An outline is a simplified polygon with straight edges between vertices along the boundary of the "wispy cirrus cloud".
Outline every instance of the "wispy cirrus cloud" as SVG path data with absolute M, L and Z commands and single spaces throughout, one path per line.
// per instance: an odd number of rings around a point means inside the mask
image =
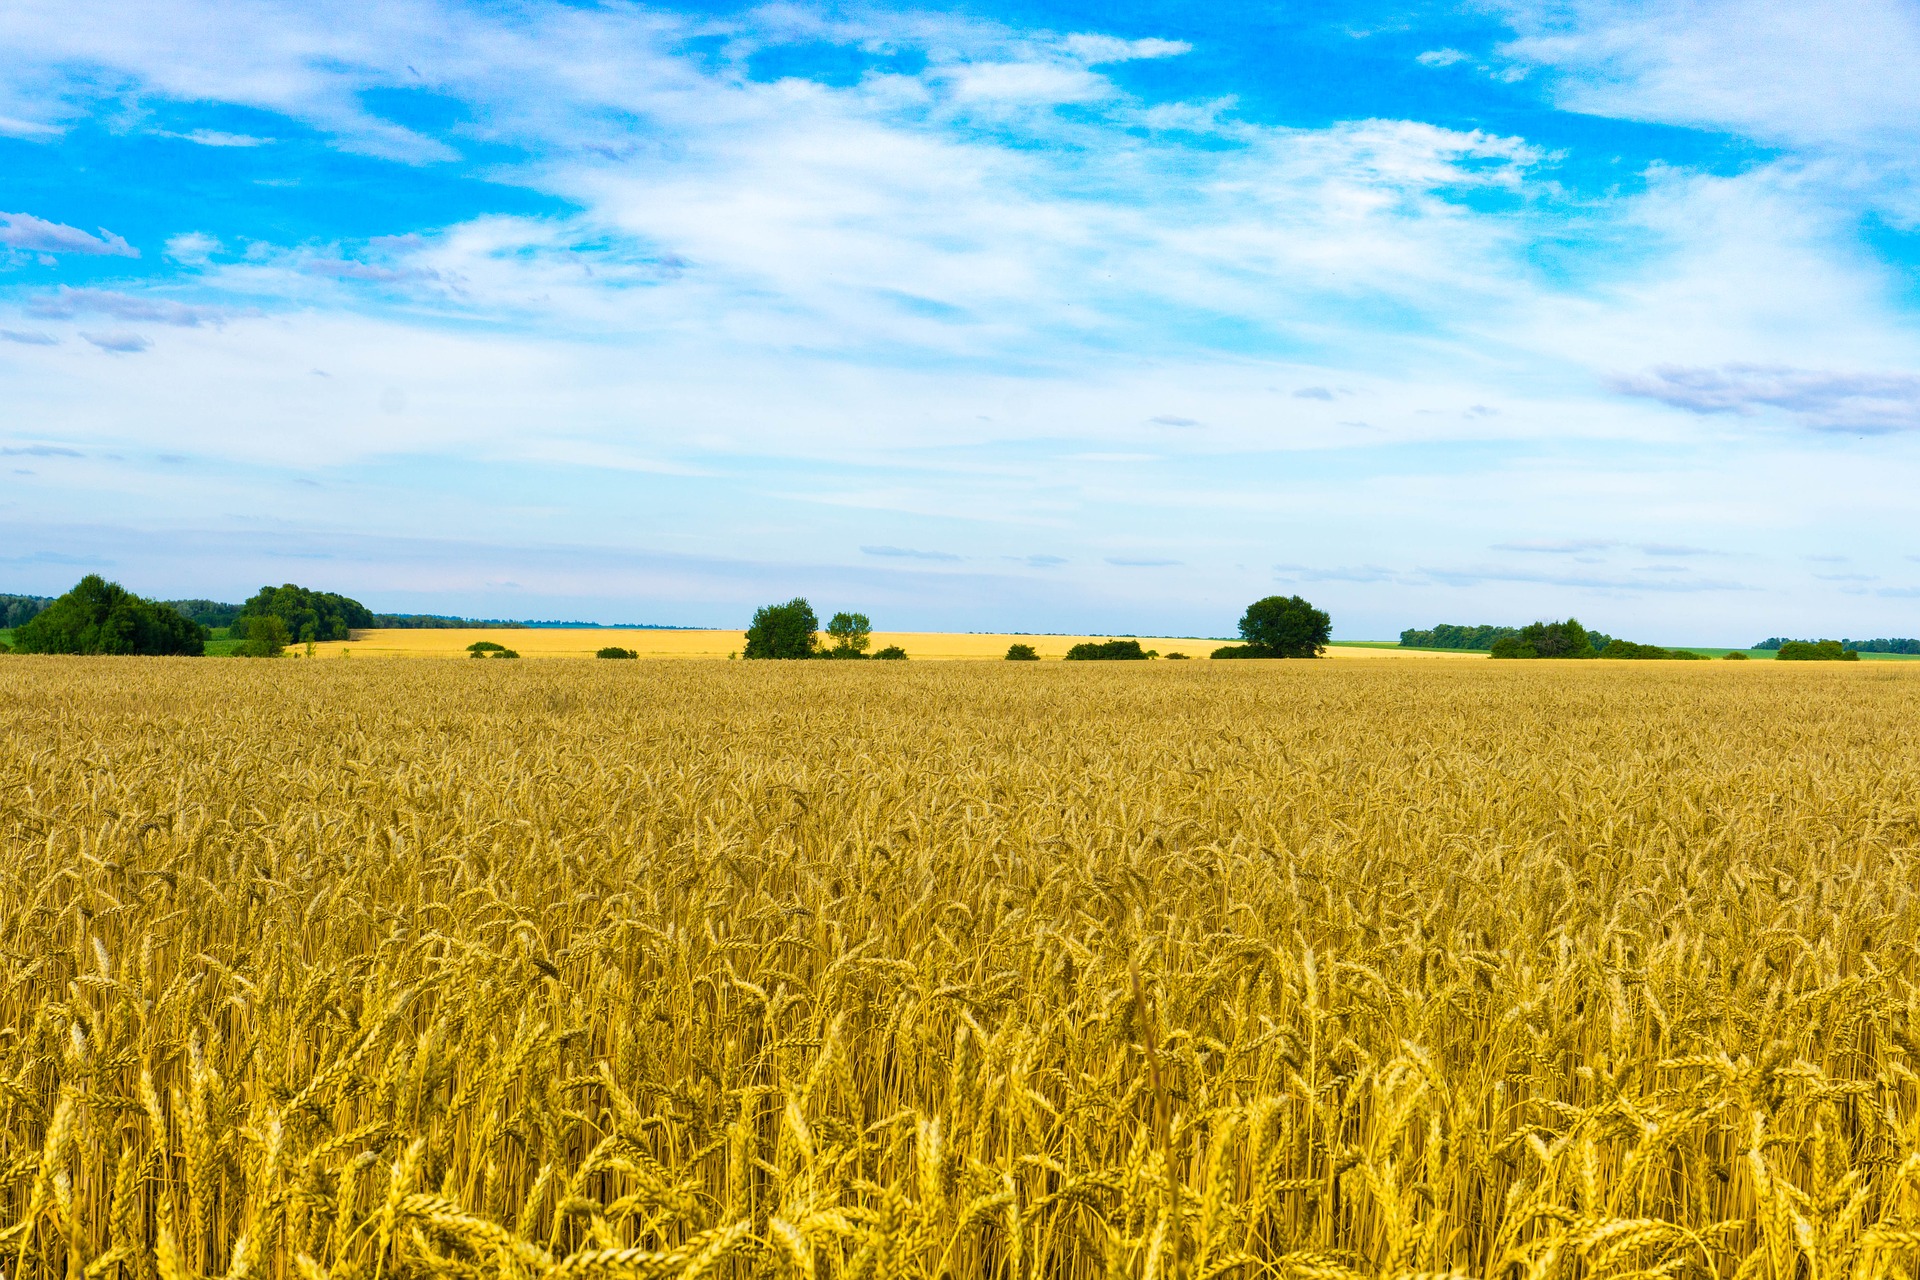
M 1613 377 L 1613 390 L 1703 415 L 1726 414 L 1749 416 L 1768 408 L 1785 411 L 1800 425 L 1813 430 L 1872 434 L 1920 429 L 1920 376 L 1895 373 L 1873 373 L 1799 369 L 1779 365 L 1734 364 L 1717 367 L 1662 366 L 1641 374 Z
M 123 238 L 102 228 L 95 234 L 23 213 L 0 212 L 0 247 L 27 252 L 137 258 L 140 252 Z
M 71 319 L 85 315 L 99 315 L 123 321 L 156 323 L 179 327 L 197 327 L 205 323 L 219 323 L 234 313 L 224 307 L 190 304 L 126 291 L 63 287 L 57 291 L 31 300 L 26 309 L 33 316 L 51 319 Z
M 940 562 L 959 562 L 964 558 L 952 553 L 884 545 L 863 545 L 860 549 L 863 554 L 875 557 Z

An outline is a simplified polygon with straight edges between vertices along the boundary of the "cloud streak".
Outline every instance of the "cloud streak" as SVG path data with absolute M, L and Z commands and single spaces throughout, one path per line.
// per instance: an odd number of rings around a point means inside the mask
M 1874 434 L 1920 429 L 1920 376 L 1799 369 L 1777 365 L 1733 364 L 1716 368 L 1663 366 L 1642 374 L 1612 378 L 1611 387 L 1621 394 L 1650 399 L 1697 414 L 1752 416 L 1764 409 L 1780 409 L 1809 430 Z
M 122 237 L 101 228 L 96 236 L 74 227 L 42 219 L 29 214 L 0 212 L 0 247 L 26 252 L 138 258 L 140 253 Z

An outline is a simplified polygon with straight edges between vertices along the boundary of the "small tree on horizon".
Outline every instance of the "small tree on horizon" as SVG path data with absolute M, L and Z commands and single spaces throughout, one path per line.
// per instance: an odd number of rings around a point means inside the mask
M 1295 594 L 1289 597 L 1269 596 L 1249 605 L 1239 623 L 1239 631 L 1246 644 L 1215 651 L 1214 658 L 1316 658 L 1322 655 L 1330 639 L 1330 616 Z
M 802 659 L 814 657 L 817 647 L 818 619 L 807 599 L 796 597 L 786 603 L 766 606 L 757 610 L 746 634 L 742 657 L 746 659 Z
M 857 657 L 864 656 L 871 643 L 871 622 L 864 613 L 842 611 L 835 614 L 827 624 L 826 633 L 834 640 L 829 656 L 844 657 Z

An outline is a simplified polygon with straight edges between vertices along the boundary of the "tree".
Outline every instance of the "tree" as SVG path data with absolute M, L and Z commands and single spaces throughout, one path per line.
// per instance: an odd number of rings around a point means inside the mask
M 837 657 L 863 657 L 871 642 L 871 624 L 866 614 L 842 611 L 835 614 L 827 624 L 826 632 L 834 641 L 828 656 Z
M 814 657 L 817 646 L 818 619 L 811 606 L 804 598 L 797 597 L 783 604 L 769 605 L 757 610 L 745 636 L 744 659 L 802 659 Z
M 1296 595 L 1289 597 L 1269 596 L 1249 605 L 1238 625 L 1245 645 L 1224 647 L 1212 653 L 1214 658 L 1313 658 L 1321 656 L 1330 640 L 1330 616 Z
M 131 593 L 97 575 L 88 575 L 70 590 L 14 631 L 13 648 L 20 653 L 65 654 L 203 655 L 206 630 L 174 610 Z
M 1031 644 L 1023 643 L 1013 643 L 1009 648 L 1005 656 L 1005 660 L 1012 661 L 1040 661 L 1037 651 Z
M 1521 629 L 1519 639 L 1534 650 L 1534 656 L 1541 658 L 1591 658 L 1597 656 L 1588 632 L 1575 618 L 1569 618 L 1563 622 L 1535 622 Z
M 1516 635 L 1507 635 L 1496 639 L 1491 646 L 1490 656 L 1495 659 L 1531 659 L 1539 656 L 1533 646 Z
M 1845 649 L 1840 641 L 1825 639 L 1817 642 L 1801 641 L 1786 641 L 1780 645 L 1775 658 L 1781 661 L 1859 661 L 1858 651 Z
M 638 659 L 637 651 L 609 645 L 598 650 L 595 656 L 600 659 Z
M 233 625 L 237 627 L 243 619 L 262 616 L 276 616 L 284 623 L 290 639 L 324 641 L 350 639 L 350 629 L 372 628 L 375 616 L 358 601 L 332 593 L 316 591 L 292 584 L 279 587 L 265 586 L 242 606 Z
M 1071 647 L 1065 656 L 1067 661 L 1108 660 L 1146 660 L 1151 655 L 1142 648 L 1137 639 L 1118 639 L 1102 642 L 1082 642 Z
M 263 614 L 236 619 L 230 634 L 243 641 L 234 651 L 239 657 L 278 657 L 284 652 L 290 641 L 287 624 L 277 615 Z

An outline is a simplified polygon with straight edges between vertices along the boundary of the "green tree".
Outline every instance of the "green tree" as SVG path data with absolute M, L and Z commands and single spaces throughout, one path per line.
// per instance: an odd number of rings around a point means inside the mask
M 1330 616 L 1296 595 L 1291 597 L 1269 596 L 1249 605 L 1238 625 L 1245 645 L 1224 647 L 1213 652 L 1213 658 L 1313 658 L 1321 656 L 1330 640 Z
M 1588 632 L 1575 618 L 1569 618 L 1563 622 L 1535 622 L 1521 629 L 1519 637 L 1523 643 L 1533 648 L 1535 656 L 1541 658 L 1591 658 L 1597 655 Z
M 1859 661 L 1858 651 L 1845 649 L 1840 641 L 1826 639 L 1815 642 L 1803 641 L 1786 641 L 1777 648 L 1776 659 L 1782 661 Z
M 638 658 L 637 651 L 615 646 L 608 646 L 597 650 L 595 657 L 601 659 L 621 659 L 632 660 Z
M 1005 660 L 1014 661 L 1039 661 L 1039 656 L 1033 645 L 1025 643 L 1013 643 L 1009 648 L 1005 656 Z
M 265 586 L 242 606 L 233 624 L 237 627 L 242 619 L 263 616 L 277 616 L 285 626 L 290 639 L 326 641 L 350 639 L 350 630 L 374 627 L 374 615 L 359 602 L 337 594 L 317 591 L 291 584 L 279 587 Z
M 19 653 L 86 654 L 202 655 L 207 634 L 206 629 L 170 608 L 131 593 L 97 575 L 87 575 L 70 591 L 36 614 L 14 632 L 13 647 Z
M 810 604 L 803 598 L 797 597 L 785 603 L 766 606 L 757 610 L 745 636 L 744 659 L 804 659 L 816 656 L 818 620 Z
M 876 660 L 907 660 L 908 654 L 903 648 L 897 645 L 889 645 L 870 655 Z
M 826 633 L 834 641 L 828 656 L 837 657 L 863 657 L 871 642 L 871 624 L 866 614 L 842 611 L 835 614 L 827 624 Z
M 265 614 L 236 619 L 230 632 L 232 636 L 243 639 L 234 651 L 237 656 L 270 658 L 281 656 L 290 642 L 287 624 L 277 615 Z
M 1533 646 L 1515 634 L 1498 637 L 1491 645 L 1490 656 L 1495 659 L 1531 659 L 1539 656 Z

